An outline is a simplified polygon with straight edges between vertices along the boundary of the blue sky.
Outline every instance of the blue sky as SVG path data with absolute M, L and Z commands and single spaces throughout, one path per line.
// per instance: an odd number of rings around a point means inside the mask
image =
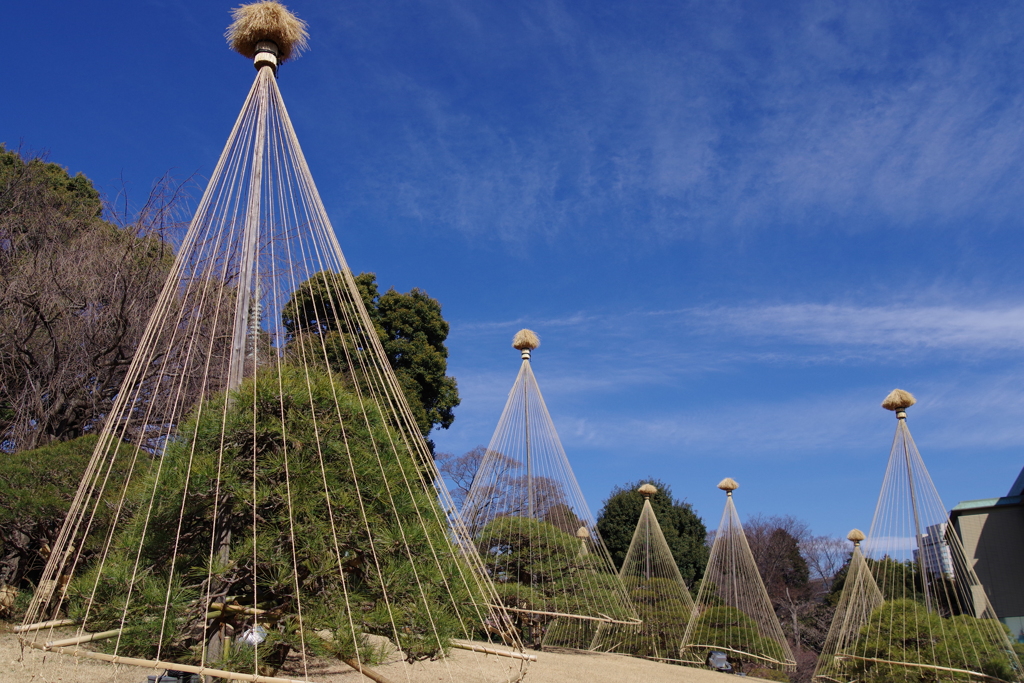
M 726 475 L 738 479 L 740 513 L 796 514 L 819 533 L 839 534 L 870 523 L 896 421 L 877 404 L 896 385 L 918 395 L 909 423 L 945 503 L 1004 494 L 1024 464 L 1023 250 L 1024 6 L 1018 3 L 748 2 L 420 2 L 295 0 L 288 5 L 311 24 L 311 51 L 280 71 L 280 86 L 346 256 L 355 270 L 374 270 L 383 286 L 421 287 L 440 300 L 452 325 L 450 370 L 459 380 L 463 401 L 452 429 L 434 436 L 440 449 L 460 452 L 488 441 L 518 367 L 510 336 L 525 325 L 541 334 L 534 368 L 584 493 L 595 510 L 614 485 L 648 475 L 664 479 L 714 527 L 724 501 L 714 485 Z M 140 204 L 153 181 L 166 172 L 201 183 L 214 164 L 255 71 L 222 43 L 231 3 L 139 0 L 135 2 L 15 3 L 2 10 L 7 45 L 0 140 L 87 174 L 107 195 Z

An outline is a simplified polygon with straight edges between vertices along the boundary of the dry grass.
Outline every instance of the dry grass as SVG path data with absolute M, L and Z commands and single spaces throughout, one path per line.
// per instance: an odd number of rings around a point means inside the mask
M 237 7 L 232 12 L 233 23 L 229 27 L 225 35 L 231 48 L 249 58 L 255 57 L 257 44 L 261 41 L 273 41 L 279 48 L 278 61 L 282 63 L 293 57 L 298 57 L 308 46 L 307 24 L 293 14 L 283 5 L 272 0 L 263 1 Z
M 726 491 L 732 491 L 738 489 L 739 485 L 734 479 L 726 477 L 716 486 L 720 489 Z
M 882 408 L 892 411 L 901 411 L 915 404 L 916 400 L 912 394 L 906 391 L 899 389 L 894 389 L 885 399 L 881 404 Z
M 540 344 L 539 337 L 532 330 L 526 329 L 522 329 L 514 336 L 512 344 L 513 348 L 520 350 L 532 350 L 537 348 Z

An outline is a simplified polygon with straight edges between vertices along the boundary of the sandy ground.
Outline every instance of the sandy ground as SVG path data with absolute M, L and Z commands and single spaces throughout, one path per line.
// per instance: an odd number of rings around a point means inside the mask
M 666 664 L 617 655 L 594 653 L 537 652 L 538 661 L 529 664 L 523 683 L 620 683 L 634 681 L 642 683 L 735 683 L 736 678 L 709 671 Z M 30 648 L 22 649 L 15 633 L 0 633 L 0 683 L 144 683 L 149 675 L 163 673 L 157 670 L 112 665 L 102 662 L 45 652 Z M 454 649 L 451 656 L 439 661 L 408 664 L 396 657 L 373 668 L 394 683 L 505 683 L 518 677 L 520 661 Z M 295 660 L 277 676 L 323 683 L 372 683 L 339 661 L 310 660 L 304 673 L 301 661 Z M 44 640 L 73 635 L 73 631 L 56 630 Z

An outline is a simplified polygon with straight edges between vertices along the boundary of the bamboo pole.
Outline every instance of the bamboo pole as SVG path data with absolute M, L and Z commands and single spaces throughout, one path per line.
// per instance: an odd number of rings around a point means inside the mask
M 849 655 L 836 655 L 835 659 L 839 661 L 852 660 L 876 663 L 888 664 L 910 668 L 921 668 L 930 670 L 943 671 L 968 675 L 970 677 L 998 683 L 1005 683 L 1002 679 L 982 673 L 969 670 L 928 664 L 903 662 L 876 658 L 872 658 Z
M 536 655 L 529 655 L 521 653 L 499 650 L 457 641 L 452 641 L 451 644 L 452 647 L 471 651 L 518 659 L 535 662 L 537 659 Z
M 226 605 L 222 602 L 210 602 L 210 609 L 215 611 L 236 612 L 243 614 L 252 614 L 257 615 L 264 614 L 270 610 L 264 609 L 257 609 L 254 607 L 247 607 L 244 605 Z M 213 614 L 212 610 L 209 614 Z
M 513 612 L 546 616 L 565 617 L 574 619 L 596 621 L 606 623 L 638 626 L 643 624 L 641 619 L 629 620 L 617 620 L 605 615 L 599 617 L 595 617 L 565 613 L 514 608 L 501 605 L 487 604 L 487 606 L 495 609 Z
M 122 633 L 122 629 L 115 629 L 102 632 L 92 633 L 76 637 L 52 641 L 45 643 L 44 648 L 47 649 L 58 648 L 86 643 L 94 641 L 108 639 L 117 636 Z
M 73 656 L 90 658 L 117 664 L 122 664 L 152 669 L 175 670 L 218 678 L 245 681 L 252 683 L 309 683 L 305 681 L 253 674 L 244 674 L 198 666 L 188 665 L 157 660 L 149 660 L 113 655 L 75 648 L 58 647 L 50 651 Z M 22 641 L 26 646 L 45 651 L 43 644 Z
M 357 660 L 353 658 L 347 659 L 341 660 L 358 672 L 369 678 L 377 683 L 392 683 L 389 679 L 378 672 L 363 665 Z
M 29 624 L 15 626 L 12 631 L 16 633 L 21 633 L 39 630 L 47 628 L 53 628 L 80 624 L 80 620 L 74 619 L 57 619 L 53 620 L 40 622 Z
M 783 666 L 792 666 L 796 662 L 785 660 L 778 660 L 768 657 L 756 655 L 745 651 L 718 645 L 689 643 L 684 647 L 688 650 L 699 650 L 705 648 L 730 652 L 740 655 L 746 658 L 754 659 Z M 683 659 L 680 661 L 693 662 L 703 664 L 703 661 L 691 659 Z

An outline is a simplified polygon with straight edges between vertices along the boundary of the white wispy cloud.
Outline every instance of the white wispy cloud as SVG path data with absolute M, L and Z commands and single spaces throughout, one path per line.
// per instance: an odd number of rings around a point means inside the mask
M 1004 356 L 1015 360 L 1024 348 L 1024 305 L 1012 302 L 980 308 L 961 304 L 920 304 L 864 305 L 798 302 L 778 304 L 750 304 L 649 311 L 639 310 L 611 312 L 580 311 L 557 318 L 534 320 L 456 322 L 452 329 L 453 340 L 474 340 L 472 345 L 480 348 L 480 339 L 510 337 L 520 327 L 528 324 L 556 340 L 556 348 L 543 350 L 545 354 L 587 347 L 589 362 L 606 363 L 609 367 L 608 382 L 620 382 L 632 377 L 639 381 L 656 381 L 657 376 L 675 372 L 706 371 L 742 362 L 815 364 L 887 358 L 902 363 L 910 360 L 902 354 L 912 351 L 918 355 L 913 362 L 923 362 L 937 354 L 969 354 L 975 358 Z M 653 373 L 639 370 L 648 365 Z
M 596 28 L 591 18 L 568 2 L 517 4 L 496 34 L 494 8 L 453 3 L 452 54 L 463 60 L 487 59 L 516 92 L 515 112 L 479 106 L 478 97 L 495 98 L 495 94 L 446 90 L 406 77 L 395 77 L 393 85 L 414 107 L 404 137 L 381 149 L 380 172 L 366 174 L 376 197 L 387 198 L 395 215 L 506 243 L 565 234 L 592 237 L 595 231 L 625 232 L 640 242 L 783 224 L 861 230 L 876 224 L 927 229 L 977 224 L 998 226 L 1024 209 L 1024 181 L 1015 170 L 1024 147 L 1024 102 L 1013 67 L 1014 38 L 1000 27 L 1024 22 L 1020 8 L 1010 6 L 985 14 L 963 9 L 921 7 L 898 12 L 888 3 L 795 2 L 779 15 L 767 14 L 754 25 L 735 3 L 690 3 L 653 29 L 659 40 L 639 41 L 636 32 L 606 23 Z M 639 13 L 665 11 L 639 5 Z
M 825 345 L 844 348 L 859 347 L 871 352 L 879 348 L 897 350 L 910 348 L 957 349 L 985 352 L 1024 350 L 1024 305 L 1015 304 L 982 308 L 948 305 L 920 306 L 904 305 L 878 306 L 796 303 L 770 306 L 749 306 L 691 309 L 681 314 L 696 323 L 705 333 L 729 332 L 747 338 L 753 337 L 809 345 Z
M 730 450 L 798 456 L 818 450 L 861 448 L 867 454 L 878 450 L 879 393 L 893 387 L 853 381 L 859 368 L 888 366 L 925 397 L 914 413 L 926 424 L 930 442 L 946 449 L 1009 448 L 1024 446 L 1024 368 L 1020 353 L 1024 330 L 1024 306 L 1013 304 L 981 310 L 959 305 L 877 306 L 795 303 L 783 305 L 694 308 L 670 311 L 638 311 L 616 314 L 581 312 L 548 322 L 553 340 L 537 352 L 536 373 L 549 402 L 559 413 L 562 438 L 575 446 L 602 449 L 626 442 L 639 449 L 713 450 L 726 441 Z M 487 352 L 466 353 L 459 350 L 503 347 L 521 321 L 454 325 L 455 365 L 465 403 L 463 426 L 486 432 L 498 417 L 519 362 L 502 356 L 498 367 Z M 801 371 L 811 365 L 854 374 L 817 392 L 795 385 L 753 398 L 730 392 L 692 395 L 696 387 L 712 386 L 715 374 L 727 377 L 770 367 Z M 672 397 L 664 407 L 626 408 L 653 390 Z M 949 354 L 986 363 L 967 372 L 961 364 L 948 365 Z

